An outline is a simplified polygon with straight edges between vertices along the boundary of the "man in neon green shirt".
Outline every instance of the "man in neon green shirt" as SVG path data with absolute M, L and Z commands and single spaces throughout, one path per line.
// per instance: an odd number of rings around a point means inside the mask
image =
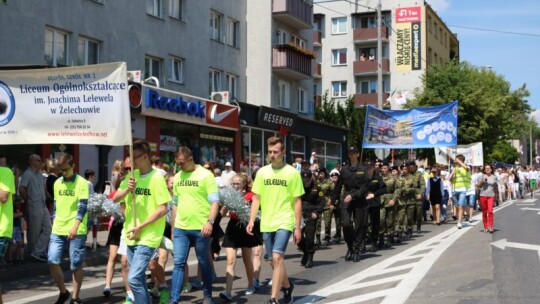
M 273 268 L 272 284 L 272 292 L 269 304 L 278 303 L 277 299 L 281 286 L 284 291 L 283 303 L 292 303 L 294 284 L 290 282 L 287 276 L 284 263 L 284 255 L 291 233 L 295 244 L 301 241 L 301 228 L 302 206 L 301 196 L 305 193 L 300 173 L 293 167 L 286 164 L 283 159 L 285 154 L 284 144 L 281 138 L 272 137 L 267 140 L 268 148 L 268 154 L 271 164 L 263 167 L 257 171 L 256 177 L 252 189 L 254 195 L 251 207 L 250 220 L 246 228 L 249 235 L 253 235 L 254 221 L 261 206 L 261 228 L 267 253 L 267 259 Z
M 8 167 L 0 167 L 0 261 L 3 259 L 13 233 L 13 203 L 12 198 L 15 193 L 15 182 L 13 173 Z M 2 303 L 2 293 L 0 288 L 0 303 Z
M 165 227 L 165 216 L 167 212 L 167 205 L 171 198 L 164 177 L 152 167 L 150 145 L 145 141 L 136 141 L 133 145 L 133 164 L 134 174 L 129 176 L 120 186 L 114 198 L 115 202 L 125 200 L 126 206 L 124 228 L 126 239 L 129 268 L 128 281 L 133 293 L 135 303 L 152 303 L 146 283 L 146 277 L 145 272 L 156 249 L 160 245 Z M 134 198 L 130 194 L 134 189 L 135 195 L 135 211 L 133 205 Z
M 69 242 L 70 267 L 72 271 L 73 288 L 73 292 L 70 303 L 81 303 L 79 295 L 83 279 L 83 264 L 85 257 L 85 246 L 87 230 L 87 204 L 89 196 L 89 190 L 87 181 L 80 176 L 74 173 L 74 161 L 72 155 L 68 154 L 62 154 L 58 162 L 58 167 L 62 174 L 62 178 L 57 179 L 54 185 L 54 220 L 49 244 L 48 257 L 48 262 L 51 273 L 60 291 L 59 297 L 56 303 L 63 303 L 70 298 L 70 293 L 65 287 L 63 271 L 60 267 L 64 246 Z
M 176 162 L 181 171 L 175 175 L 173 183 L 173 203 L 171 221 L 174 249 L 174 263 L 170 303 L 174 304 L 179 303 L 181 294 L 185 266 L 189 255 L 190 243 L 194 244 L 197 257 L 201 269 L 204 286 L 203 294 L 204 294 L 203 304 L 212 304 L 212 288 L 213 274 L 209 254 L 210 239 L 214 222 L 219 208 L 219 190 L 214 176 L 212 172 L 194 163 L 192 151 L 186 147 L 180 147 L 176 155 Z

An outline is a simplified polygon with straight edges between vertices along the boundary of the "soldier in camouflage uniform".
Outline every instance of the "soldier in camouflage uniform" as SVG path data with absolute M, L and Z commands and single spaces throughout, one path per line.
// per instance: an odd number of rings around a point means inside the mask
M 319 189 L 323 192 L 326 202 L 322 216 L 318 218 L 316 230 L 316 237 L 315 244 L 320 247 L 321 243 L 321 222 L 324 222 L 325 231 L 324 239 L 325 243 L 323 244 L 327 247 L 330 243 L 331 237 L 331 224 L 333 207 L 331 203 L 330 194 L 334 187 L 334 183 L 328 177 L 326 168 L 319 169 L 317 182 Z
M 397 238 L 396 242 L 401 242 L 402 231 L 406 231 L 410 238 L 412 234 L 412 227 L 414 223 L 414 215 L 416 203 L 416 179 L 410 174 L 409 167 L 405 164 L 401 166 L 402 174 L 397 183 L 399 205 L 398 206 L 398 219 L 396 228 L 397 232 Z
M 383 163 L 381 170 L 381 174 L 383 181 L 386 185 L 386 194 L 382 195 L 380 199 L 381 201 L 381 208 L 380 212 L 381 226 L 378 247 L 381 248 L 384 246 L 390 248 L 394 242 L 395 220 L 398 206 L 397 187 L 397 180 L 390 172 L 390 167 L 388 163 Z
M 422 203 L 426 188 L 425 180 L 423 174 L 416 169 L 418 169 L 415 160 L 408 162 L 410 173 L 414 178 L 415 180 L 416 197 L 415 204 L 414 217 L 415 215 L 416 228 L 417 234 L 421 234 L 421 225 L 422 223 L 424 210 L 423 209 Z

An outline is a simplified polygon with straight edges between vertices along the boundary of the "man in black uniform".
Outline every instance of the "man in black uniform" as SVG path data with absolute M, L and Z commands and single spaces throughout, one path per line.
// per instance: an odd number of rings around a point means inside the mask
M 305 193 L 302 196 L 302 208 L 303 218 L 305 225 L 302 229 L 302 239 L 299 245 L 300 248 L 303 252 L 303 256 L 301 260 L 301 265 L 310 268 L 313 266 L 313 258 L 315 250 L 314 240 L 315 236 L 317 221 L 322 213 L 326 203 L 326 198 L 322 190 L 318 186 L 316 181 L 312 174 L 311 170 L 306 169 L 301 172 L 301 175 Z
M 380 169 L 377 165 L 373 167 L 372 163 L 365 163 L 368 168 L 368 175 L 370 178 L 370 182 L 368 188 L 368 194 L 372 194 L 375 196 L 367 201 L 369 220 L 370 228 L 370 232 L 367 237 L 371 244 L 371 251 L 376 253 L 378 246 L 377 248 L 377 243 L 379 235 L 380 225 L 380 215 L 381 203 L 380 196 L 384 195 L 387 191 L 385 183 L 379 173 Z M 365 251 L 364 247 L 361 251 Z
M 343 194 L 341 202 L 342 223 L 345 240 L 347 244 L 348 250 L 345 256 L 346 261 L 352 260 L 357 263 L 360 259 L 360 252 L 364 242 L 367 200 L 373 198 L 373 194 L 368 194 L 368 187 L 370 180 L 366 167 L 358 162 L 359 152 L 357 148 L 353 146 L 348 149 L 348 155 L 350 162 L 341 168 L 339 177 L 332 195 L 332 201 L 335 202 L 339 199 L 343 189 Z

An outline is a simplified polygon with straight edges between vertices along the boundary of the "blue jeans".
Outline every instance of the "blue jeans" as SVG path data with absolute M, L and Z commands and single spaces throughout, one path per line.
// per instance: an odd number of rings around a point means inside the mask
M 51 234 L 50 239 L 48 253 L 48 264 L 60 265 L 62 260 L 62 255 L 65 244 L 69 242 L 69 252 L 70 268 L 72 271 L 77 269 L 82 268 L 82 265 L 85 260 L 85 249 L 86 235 L 78 235 L 72 240 L 67 240 L 67 236 L 62 236 L 54 234 Z
M 200 230 L 185 230 L 177 228 L 174 228 L 174 238 L 173 242 L 174 246 L 174 265 L 172 277 L 171 298 L 171 303 L 179 303 L 182 289 L 184 274 L 184 267 L 187 263 L 188 255 L 189 257 L 190 244 L 194 244 L 195 249 L 199 265 L 201 270 L 204 287 L 203 293 L 205 298 L 212 296 L 212 287 L 213 275 L 210 263 L 210 258 L 209 254 L 210 250 L 210 237 L 203 237 Z
M 156 249 L 142 245 L 136 245 L 132 246 L 127 246 L 127 254 L 129 266 L 128 282 L 134 295 L 134 299 L 135 303 L 152 303 L 152 301 L 146 283 L 146 270 L 149 264 L 150 260 Z

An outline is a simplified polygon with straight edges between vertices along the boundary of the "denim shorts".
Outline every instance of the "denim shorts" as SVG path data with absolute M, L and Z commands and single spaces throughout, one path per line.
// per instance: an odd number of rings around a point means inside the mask
M 15 243 L 20 242 L 18 243 L 22 243 L 23 241 L 23 233 L 21 229 L 21 227 L 15 226 L 13 228 L 12 241 Z
M 465 196 L 467 197 L 468 205 L 470 207 L 474 207 L 476 202 L 476 195 L 474 194 L 469 195 Z
M 7 251 L 10 240 L 9 238 L 4 237 L 0 237 L 0 261 L 2 261 Z
M 85 259 L 85 251 L 86 235 L 78 235 L 72 240 L 67 240 L 67 236 L 62 236 L 51 234 L 48 253 L 48 264 L 60 265 L 62 260 L 62 254 L 66 243 L 69 243 L 69 251 L 70 269 L 75 270 L 81 268 Z
M 271 233 L 265 232 L 263 234 L 263 238 L 266 251 L 265 260 L 272 260 L 272 253 L 275 252 L 284 255 L 292 232 L 284 229 L 280 229 L 275 232 L 269 232 Z
M 466 191 L 462 191 L 458 192 L 456 190 L 453 194 L 453 196 L 454 206 L 458 207 L 460 206 L 462 207 L 467 205 Z

